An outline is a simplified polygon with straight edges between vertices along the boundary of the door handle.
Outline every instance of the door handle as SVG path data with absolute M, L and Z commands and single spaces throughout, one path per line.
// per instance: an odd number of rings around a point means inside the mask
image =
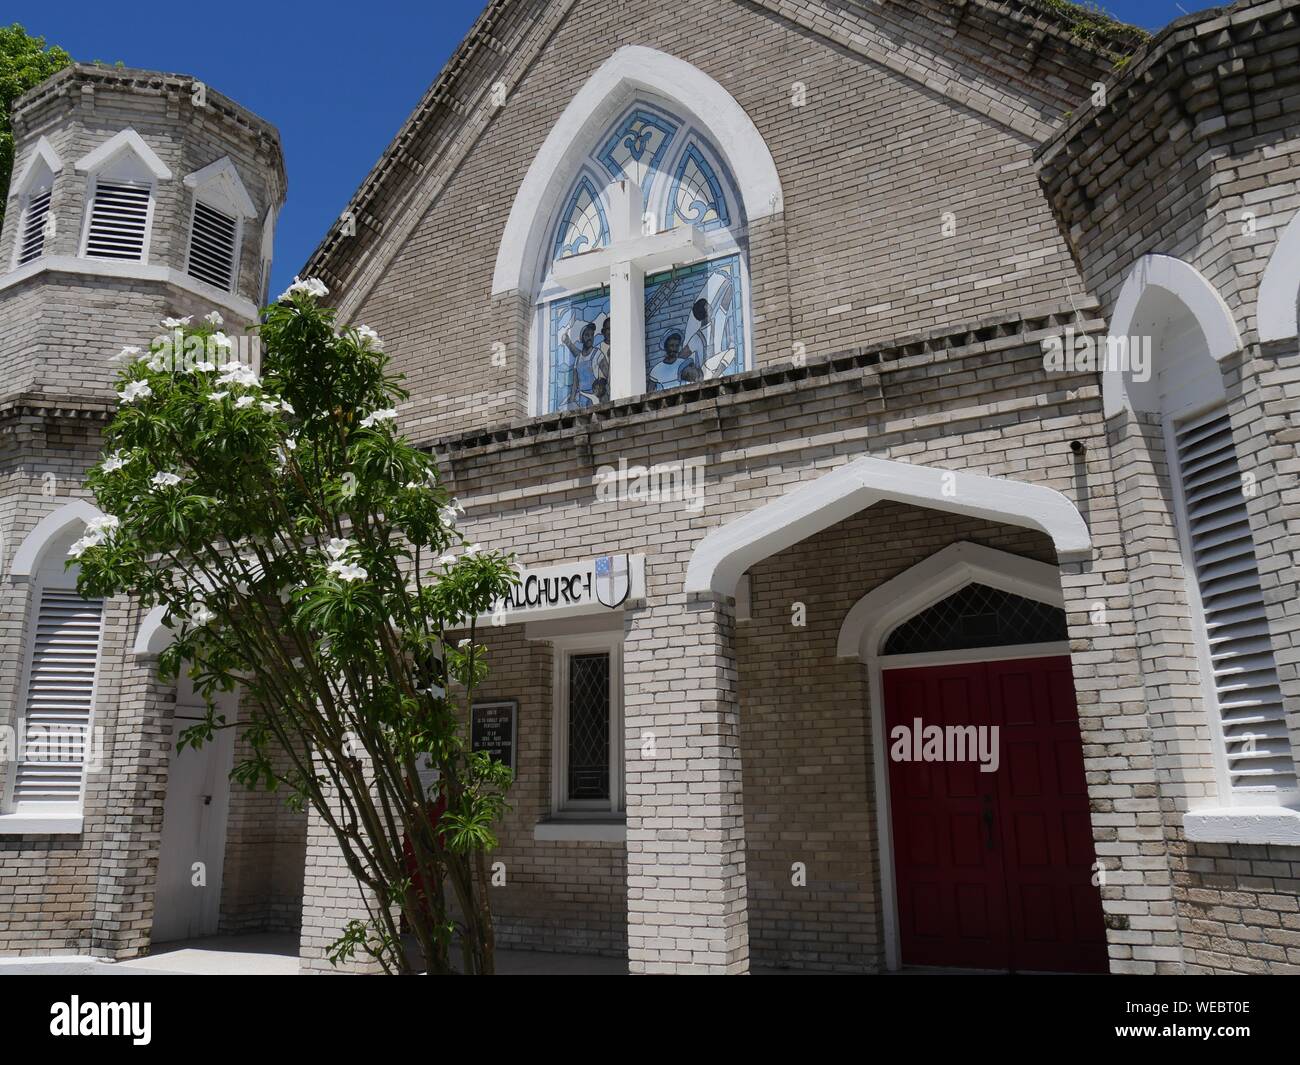
M 987 794 L 984 797 L 984 806 L 982 817 L 985 826 L 986 838 L 986 849 L 990 850 L 994 850 L 994 813 L 992 805 L 992 796 Z

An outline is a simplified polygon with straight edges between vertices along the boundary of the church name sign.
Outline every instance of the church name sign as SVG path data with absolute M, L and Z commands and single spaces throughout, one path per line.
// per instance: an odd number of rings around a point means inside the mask
M 508 624 L 606 612 L 643 600 L 645 596 L 645 556 L 624 554 L 604 555 L 582 560 L 535 568 L 520 568 L 520 581 L 504 599 L 497 602 L 492 613 L 479 618 L 479 624 Z

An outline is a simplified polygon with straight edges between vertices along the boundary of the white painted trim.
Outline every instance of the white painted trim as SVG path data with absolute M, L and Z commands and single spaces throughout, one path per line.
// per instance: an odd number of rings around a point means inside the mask
M 1157 254 L 1149 254 L 1139 259 L 1129 271 L 1111 314 L 1108 341 L 1133 335 L 1133 325 L 1143 296 L 1149 287 L 1162 289 L 1180 301 L 1195 318 L 1207 342 L 1211 356 L 1218 362 L 1242 348 L 1243 344 L 1235 321 L 1227 305 L 1215 288 L 1196 268 L 1178 258 Z M 1108 418 L 1131 408 L 1121 369 L 1106 369 L 1102 375 L 1104 417 Z
M 1183 817 L 1184 834 L 1189 842 L 1259 845 L 1300 846 L 1300 811 L 1282 807 L 1219 807 L 1188 811 Z
M 166 606 L 158 605 L 151 609 L 142 619 L 130 653 L 138 659 L 156 659 L 173 641 L 175 634 L 165 623 Z
M 27 158 L 22 168 L 11 184 L 8 195 L 11 199 L 25 192 L 30 178 L 35 169 L 37 160 L 43 161 L 56 180 L 61 173 L 64 164 L 46 136 L 41 136 L 32 152 Z
M 1054 605 L 1064 606 L 1058 568 L 971 543 L 961 541 L 938 552 L 867 594 L 850 610 L 840 631 L 840 657 L 860 658 L 866 665 L 872 739 L 874 786 L 886 969 L 897 970 L 902 965 L 888 773 L 883 686 L 883 670 L 972 662 L 1069 655 L 1068 644 L 1054 643 L 882 657 L 877 651 L 894 627 L 969 582 L 952 583 L 963 576 Z M 904 595 L 910 608 L 893 600 Z
M 621 629 L 616 631 L 587 632 L 568 635 L 554 635 L 549 638 L 553 645 L 551 736 L 551 819 L 577 816 L 578 820 L 625 816 L 625 758 L 623 652 L 624 633 Z M 607 653 L 610 660 L 610 726 L 609 731 L 610 797 L 607 809 L 594 802 L 574 803 L 567 798 L 568 657 L 584 653 Z
M 0 837 L 19 835 L 58 835 L 81 834 L 83 826 L 83 819 L 78 802 L 76 814 L 52 815 L 20 813 L 11 813 L 0 815 Z
M 182 183 L 197 194 L 208 190 L 209 197 L 214 194 L 221 196 L 245 220 L 251 220 L 257 217 L 256 206 L 247 191 L 233 162 L 228 155 L 186 176 Z
M 1091 558 L 1092 546 L 1088 528 L 1076 507 L 1064 494 L 1045 486 L 969 472 L 863 457 L 821 476 L 707 534 L 693 552 L 686 572 L 685 591 L 693 595 L 716 594 L 733 598 L 740 576 L 756 563 L 885 499 L 1038 530 L 1051 537 L 1061 562 Z
M 886 637 L 901 622 L 917 614 L 969 584 L 978 583 L 1064 609 L 1064 599 L 1056 566 L 964 541 L 950 545 L 866 594 L 849 611 L 842 625 L 837 644 L 837 657 L 848 659 L 866 659 L 880 651 Z M 980 649 L 973 660 L 986 660 L 991 649 Z M 917 655 L 889 656 L 892 669 L 896 658 L 916 659 Z M 927 664 L 937 662 L 934 655 L 926 655 Z
M 881 656 L 880 660 L 883 668 L 891 670 L 965 664 L 975 662 L 987 662 L 1010 661 L 1040 657 L 1060 657 L 1070 655 L 1069 641 L 1035 643 L 966 649 L 961 650 Z
M 570 818 L 562 816 L 543 819 L 534 825 L 533 840 L 543 841 L 602 842 L 626 842 L 626 816 L 601 818 Z
M 136 131 L 129 127 L 120 131 L 98 147 L 76 161 L 75 166 L 76 170 L 89 173 L 100 169 L 123 151 L 130 151 L 144 164 L 156 180 L 171 180 L 172 172 Z
M 82 499 L 75 499 L 64 504 L 42 518 L 27 535 L 17 549 L 10 571 L 10 577 L 30 579 L 39 566 L 46 547 L 78 522 L 84 524 L 103 515 L 92 503 Z
M 581 155 L 587 154 L 590 131 L 641 92 L 652 93 L 669 101 L 711 135 L 712 143 L 736 181 L 749 223 L 783 210 L 782 189 L 773 158 L 755 124 L 728 91 L 697 67 L 664 52 L 641 46 L 625 46 L 614 52 L 576 93 L 547 136 L 520 184 L 500 243 L 492 284 L 492 295 L 529 290 L 533 267 L 540 259 L 540 249 Z
M 238 295 L 224 291 L 170 267 L 139 262 L 126 262 L 70 256 L 49 256 L 34 261 L 0 278 L 0 291 L 25 281 L 44 271 L 88 276 L 159 282 L 185 290 L 212 305 L 223 308 L 252 321 L 258 319 L 258 308 L 254 302 Z
M 1297 304 L 1300 299 L 1300 213 L 1297 213 L 1285 227 L 1270 258 L 1260 283 L 1257 299 L 1257 328 L 1260 341 L 1265 342 L 1295 338 L 1300 332 Z

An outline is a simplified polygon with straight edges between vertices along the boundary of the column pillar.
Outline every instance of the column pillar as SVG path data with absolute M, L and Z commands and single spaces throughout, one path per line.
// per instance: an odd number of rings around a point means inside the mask
M 686 603 L 680 600 L 645 608 L 631 617 L 624 645 L 629 953 L 629 968 L 632 973 L 748 973 L 749 960 L 739 718 L 733 608 L 717 602 Z
M 355 879 L 333 832 L 314 806 L 308 806 L 308 816 L 299 959 L 300 971 L 306 973 L 381 973 L 383 968 L 369 955 L 359 952 L 348 962 L 332 965 L 327 956 L 329 949 L 340 937 L 351 920 L 369 920 L 364 889 Z

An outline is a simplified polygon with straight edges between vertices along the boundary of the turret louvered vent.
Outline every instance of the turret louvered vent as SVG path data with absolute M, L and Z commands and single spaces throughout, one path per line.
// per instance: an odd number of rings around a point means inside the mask
M 16 803 L 76 802 L 80 799 L 103 616 L 103 600 L 85 600 L 73 590 L 46 589 L 41 592 L 24 713 L 24 750 L 18 764 L 13 797 Z
M 149 217 L 151 187 L 148 183 L 100 180 L 96 184 L 86 242 L 86 255 L 91 257 L 127 261 L 143 261 Z
M 46 234 L 46 224 L 49 217 L 52 190 L 47 188 L 33 194 L 28 201 L 22 220 L 19 236 L 19 248 L 17 265 L 21 266 L 38 258 L 43 254 Z
M 226 291 L 232 290 L 234 284 L 238 226 L 237 219 L 196 200 L 191 231 L 188 274 Z
M 1296 780 L 1275 661 L 1269 634 L 1243 484 L 1226 409 L 1221 407 L 1176 426 L 1175 439 L 1195 575 L 1201 600 L 1232 788 L 1275 791 L 1295 789 Z

